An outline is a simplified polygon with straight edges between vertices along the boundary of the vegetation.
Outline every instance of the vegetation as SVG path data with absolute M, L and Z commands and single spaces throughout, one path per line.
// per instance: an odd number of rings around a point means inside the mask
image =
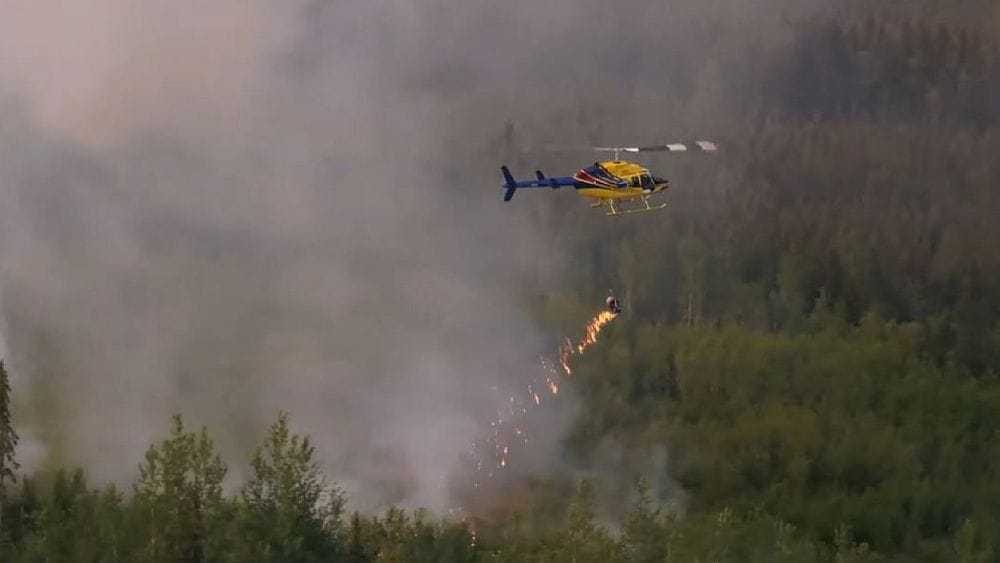
M 597 523 L 592 483 L 584 480 L 560 530 L 541 538 L 520 532 L 513 521 L 504 532 L 507 540 L 497 544 L 479 543 L 469 523 L 433 520 L 420 511 L 411 514 L 394 508 L 382 516 L 343 515 L 343 493 L 326 485 L 314 462 L 308 439 L 290 433 L 286 415 L 281 415 L 252 459 L 253 476 L 235 495 L 225 496 L 220 488 L 226 472 L 203 428 L 199 433 L 187 432 L 180 417 L 175 417 L 169 437 L 148 451 L 132 494 L 127 497 L 113 487 L 91 489 L 82 471 L 59 472 L 42 493 L 32 479 L 23 479 L 20 490 L 4 508 L 3 561 L 33 562 L 145 562 L 258 561 L 262 562 L 363 561 L 688 561 L 702 558 L 761 557 L 792 561 L 835 557 L 868 557 L 868 546 L 849 543 L 847 527 L 838 529 L 831 547 L 819 547 L 795 536 L 793 527 L 756 512 L 737 513 L 729 509 L 692 519 L 654 509 L 642 481 L 637 484 L 637 501 L 620 534 L 612 534 Z M 981 533 L 969 522 L 955 540 L 975 555 Z
M 567 442 L 581 459 L 610 437 L 630 447 L 663 446 L 670 452 L 669 476 L 686 492 L 683 507 L 661 506 L 640 479 L 630 512 L 612 526 L 598 517 L 595 496 L 601 482 L 584 481 L 552 530 L 527 529 L 523 513 L 504 521 L 439 521 L 424 513 L 392 509 L 378 516 L 345 513 L 343 494 L 320 474 L 309 439 L 292 433 L 283 414 L 251 457 L 251 478 L 230 495 L 223 488 L 227 471 L 205 429 L 191 433 L 177 416 L 167 439 L 149 449 L 132 491 L 93 487 L 79 470 L 48 478 L 25 476 L 13 491 L 15 433 L 8 421 L 6 372 L 0 372 L 0 562 L 333 561 L 1000 561 L 1000 221 L 1000 39 L 967 19 L 891 20 L 842 16 L 803 23 L 793 58 L 773 67 L 769 88 L 747 89 L 773 96 L 767 119 L 733 125 L 754 135 L 722 139 L 728 157 L 710 164 L 678 164 L 676 184 L 698 178 L 700 190 L 672 190 L 670 212 L 613 223 L 598 218 L 588 229 L 572 231 L 575 288 L 540 297 L 543 322 L 561 328 L 602 298 L 609 285 L 622 290 L 627 311 L 577 366 L 572 380 L 586 407 Z
M 3 363 L 0 358 L 0 533 L 3 529 L 3 509 L 7 501 L 6 481 L 15 479 L 15 472 L 19 466 L 14 457 L 14 451 L 19 439 L 17 434 L 11 423 L 9 377 Z

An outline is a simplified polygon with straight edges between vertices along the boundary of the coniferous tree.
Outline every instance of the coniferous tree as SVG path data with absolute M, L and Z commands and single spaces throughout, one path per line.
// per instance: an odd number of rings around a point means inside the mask
M 14 455 L 19 438 L 11 422 L 10 399 L 10 388 L 8 375 L 3 360 L 0 358 L 0 539 L 3 539 L 3 525 L 2 516 L 7 503 L 6 486 L 6 481 L 16 481 L 15 472 L 19 467 Z
M 578 561 L 616 561 L 621 559 L 618 547 L 607 531 L 596 522 L 596 503 L 594 485 L 590 480 L 582 480 L 576 498 L 570 508 L 567 529 L 555 545 L 557 549 L 552 560 L 569 562 Z
M 653 509 L 648 487 L 644 480 L 640 478 L 637 482 L 635 489 L 636 498 L 632 510 L 627 517 L 624 525 L 623 534 L 624 546 L 628 560 L 635 562 L 659 562 L 664 560 L 667 552 L 667 543 L 668 537 L 660 523 L 660 516 L 659 511 Z
M 50 496 L 43 505 L 31 536 L 26 539 L 21 559 L 26 563 L 58 561 L 68 563 L 112 562 L 121 561 L 128 551 L 123 548 L 120 530 L 124 527 L 122 504 L 122 498 L 112 489 L 102 492 L 88 488 L 82 470 L 76 470 L 70 478 L 65 471 L 59 471 L 56 476 Z
M 328 485 L 314 458 L 314 448 L 309 438 L 291 433 L 287 413 L 281 413 L 270 429 L 267 438 L 254 454 L 251 463 L 253 475 L 240 494 L 242 536 L 248 543 L 245 547 L 250 550 L 250 560 L 294 563 L 333 560 L 343 555 L 337 540 L 341 532 L 344 497 L 338 488 Z

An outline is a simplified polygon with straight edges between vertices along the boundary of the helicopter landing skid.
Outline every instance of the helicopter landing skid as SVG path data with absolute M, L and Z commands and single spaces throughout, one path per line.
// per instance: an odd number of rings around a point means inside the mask
M 608 202 L 609 211 L 606 215 L 610 216 L 617 216 L 659 210 L 664 208 L 668 205 L 664 203 L 654 206 L 650 205 L 647 197 L 641 198 L 645 207 L 629 209 L 617 209 L 612 201 Z

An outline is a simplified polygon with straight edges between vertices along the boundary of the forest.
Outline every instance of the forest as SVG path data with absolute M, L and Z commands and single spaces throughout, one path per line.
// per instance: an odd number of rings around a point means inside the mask
M 667 211 L 613 222 L 600 215 L 584 215 L 584 227 L 566 235 L 575 283 L 556 292 L 522 291 L 540 324 L 559 333 L 582 322 L 611 286 L 619 289 L 626 311 L 576 365 L 570 384 L 583 405 L 564 442 L 569 456 L 585 461 L 607 439 L 638 450 L 655 446 L 669 452 L 668 478 L 683 492 L 683 503 L 661 502 L 647 481 L 661 476 L 625 474 L 631 485 L 626 509 L 614 522 L 602 515 L 600 478 L 533 485 L 568 493 L 542 503 L 511 494 L 508 504 L 459 518 L 394 508 L 380 515 L 348 511 L 343 491 L 322 472 L 310 438 L 290 429 L 296 413 L 281 414 L 248 459 L 251 474 L 234 489 L 208 428 L 190 429 L 180 416 L 164 422 L 163 438 L 150 446 L 131 488 L 99 485 L 73 466 L 32 476 L 19 471 L 7 371 L 0 370 L 0 562 L 458 562 L 929 561 L 1000 562 L 1000 171 L 1000 7 L 984 0 L 951 17 L 931 8 L 907 16 L 873 15 L 861 7 L 798 22 L 790 56 L 767 67 L 767 78 L 747 88 L 749 114 L 717 139 L 727 158 L 676 163 Z M 541 208 L 538 221 L 563 222 L 567 210 Z M 484 171 L 498 159 L 495 147 L 483 152 Z

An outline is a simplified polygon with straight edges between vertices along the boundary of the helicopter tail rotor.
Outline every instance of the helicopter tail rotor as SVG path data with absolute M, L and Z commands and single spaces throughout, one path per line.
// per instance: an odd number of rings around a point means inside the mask
M 517 188 L 517 183 L 506 165 L 502 165 L 501 170 L 505 180 L 505 186 L 506 190 L 503 199 L 506 202 L 511 200 Z

